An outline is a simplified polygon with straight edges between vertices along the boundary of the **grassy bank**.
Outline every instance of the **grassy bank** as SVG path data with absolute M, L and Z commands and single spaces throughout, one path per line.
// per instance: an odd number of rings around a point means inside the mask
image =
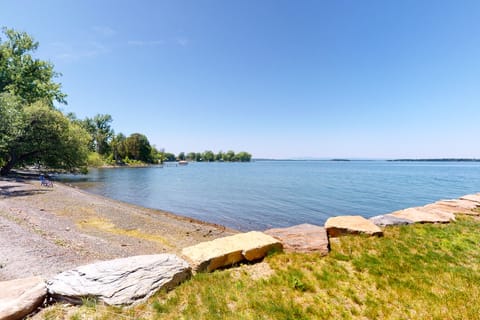
M 456 223 L 441 225 L 417 225 L 387 228 L 383 238 L 356 236 L 348 236 L 337 239 L 331 242 L 332 252 L 325 258 L 315 254 L 273 254 L 265 259 L 273 271 L 272 275 L 266 276 L 268 269 L 265 264 L 252 265 L 215 272 L 211 274 L 199 274 L 170 293 L 161 292 L 144 304 L 128 309 L 101 306 L 92 301 L 79 308 L 52 307 L 42 315 L 46 319 L 68 318 L 73 319 L 252 319 L 447 319 L 480 319 L 480 232 L 480 220 L 470 217 L 459 217 Z

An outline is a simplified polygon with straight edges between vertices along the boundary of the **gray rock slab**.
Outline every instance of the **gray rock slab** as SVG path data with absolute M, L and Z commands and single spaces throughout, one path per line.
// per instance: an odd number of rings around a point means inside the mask
M 306 253 L 311 252 L 317 252 L 323 255 L 329 254 L 329 242 L 326 230 L 323 227 L 310 224 L 301 224 L 295 226 L 284 228 L 275 228 L 264 231 L 264 233 L 269 235 L 279 240 L 283 245 L 285 251 Z
M 192 263 L 193 269 L 197 272 L 209 272 L 219 268 L 229 266 L 244 260 L 253 261 L 265 257 L 268 252 L 272 250 L 282 250 L 282 244 L 276 239 L 259 231 L 250 231 L 252 232 L 242 233 L 226 237 L 214 239 L 215 240 L 200 243 L 196 245 L 184 248 L 181 253 Z
M 78 267 L 72 270 L 66 271 L 47 281 L 48 293 L 56 300 L 65 301 L 76 304 L 82 303 L 82 297 L 94 297 L 103 302 L 110 305 L 127 305 L 143 301 L 162 288 L 170 290 L 191 276 L 191 269 L 187 262 L 173 254 L 159 254 L 157 255 L 144 255 L 99 262 Z
M 383 234 L 382 230 L 372 222 L 360 216 L 338 216 L 327 219 L 325 226 L 329 237 L 336 237 L 347 234 L 364 234 L 371 235 L 382 236 Z
M 44 279 L 40 277 L 32 277 L 27 278 L 5 281 L 0 282 L 0 320 L 14 320 L 23 318 L 37 309 L 44 301 L 47 295 L 47 291 Z
M 386 215 L 381 215 L 369 218 L 369 220 L 375 224 L 376 225 L 381 227 L 390 226 L 402 225 L 406 225 L 414 223 L 414 222 L 408 219 L 396 217 L 392 215 L 388 214 L 384 214 Z

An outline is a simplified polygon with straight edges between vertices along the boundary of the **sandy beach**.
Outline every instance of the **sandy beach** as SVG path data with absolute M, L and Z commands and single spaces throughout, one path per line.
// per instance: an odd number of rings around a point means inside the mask
M 39 180 L 16 178 L 0 178 L 0 281 L 36 275 L 47 277 L 80 265 L 106 259 L 144 254 L 169 253 L 179 253 L 182 248 L 204 241 L 236 233 L 235 230 L 158 210 L 149 209 L 121 202 L 89 193 L 60 183 L 55 183 L 54 188 L 42 187 Z

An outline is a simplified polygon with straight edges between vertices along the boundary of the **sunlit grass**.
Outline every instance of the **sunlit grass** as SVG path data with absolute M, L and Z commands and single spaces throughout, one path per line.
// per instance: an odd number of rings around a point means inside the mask
M 264 259 L 275 272 L 268 277 L 253 280 L 250 273 L 237 268 L 219 271 L 209 274 L 198 274 L 171 292 L 160 292 L 146 303 L 129 308 L 115 308 L 98 305 L 94 308 L 86 306 L 80 308 L 72 315 L 71 319 L 110 319 L 114 318 L 133 319 L 480 319 L 480 245 L 479 220 L 471 217 L 459 217 L 456 223 L 431 225 L 427 224 L 386 228 L 384 237 L 345 236 L 332 241 L 330 254 L 325 257 L 315 254 L 275 254 Z

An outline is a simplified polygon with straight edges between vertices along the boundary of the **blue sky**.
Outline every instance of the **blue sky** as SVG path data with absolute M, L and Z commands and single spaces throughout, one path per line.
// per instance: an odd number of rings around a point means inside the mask
M 100 113 L 112 114 L 116 132 L 146 134 L 152 144 L 171 152 L 214 150 L 250 151 L 255 157 L 282 158 L 316 157 L 321 158 L 379 158 L 480 157 L 480 2 L 476 1 L 232 1 L 48 1 L 1 0 L 0 25 L 29 32 L 40 44 L 37 56 L 50 60 L 63 75 L 59 80 L 68 96 L 68 105 L 61 108 L 82 118 Z

